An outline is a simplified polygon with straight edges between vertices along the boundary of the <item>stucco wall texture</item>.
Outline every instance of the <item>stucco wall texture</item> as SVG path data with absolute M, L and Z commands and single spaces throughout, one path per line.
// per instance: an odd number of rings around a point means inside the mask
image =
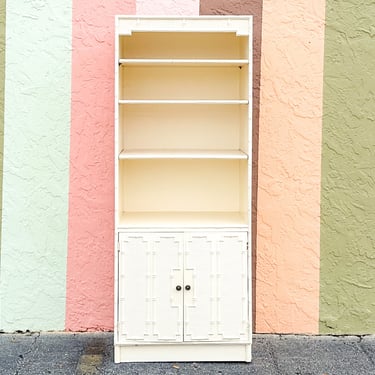
M 18 2 L 10 1 L 6 3 L 6 66 L 4 128 L 4 168 L 2 197 L 3 201 L 1 251 L 0 328 L 7 331 L 20 330 L 61 330 L 65 328 L 66 266 L 69 162 L 71 38 L 71 0 L 58 1 L 52 8 L 47 1 L 36 2 Z
M 118 0 L 109 2 L 98 0 L 73 0 L 72 80 L 70 146 L 69 221 L 66 317 L 65 327 L 69 330 L 93 330 L 97 329 L 108 330 L 113 328 L 113 312 L 114 296 L 113 292 L 114 262 L 114 100 L 114 14 L 135 14 L 135 1 Z
M 6 4 L 5 0 L 0 0 L 0 193 L 2 192 L 3 174 L 3 153 L 4 131 L 4 97 L 5 75 L 5 41 L 6 31 L 5 27 L 6 21 Z M 2 218 L 2 199 L 0 199 L 0 214 Z M 0 245 L 1 243 L 1 234 L 2 224 L 0 221 Z M 1 245 L 0 247 L 0 264 L 1 262 Z M 1 306 L 0 309 L 1 312 Z
M 253 222 L 253 283 L 254 331 L 280 333 L 375 333 L 375 267 L 373 229 L 375 225 L 373 149 L 375 145 L 373 105 L 375 82 L 373 20 L 375 16 L 373 1 L 336 0 L 289 0 L 78 0 L 13 2 L 0 0 L 0 154 L 4 149 L 4 173 L 0 171 L 2 203 L 0 266 L 0 331 L 28 330 L 113 330 L 114 164 L 114 14 L 183 15 L 250 14 L 254 15 Z M 1 144 L 2 118 L 4 126 L 4 145 Z
M 320 311 L 320 331 L 324 333 L 375 333 L 375 174 L 374 170 L 375 150 L 374 108 L 375 98 L 375 30 L 374 26 L 375 12 L 375 5 L 373 1 L 348 1 L 339 3 L 332 0 L 327 0 L 327 23 L 325 43 L 324 100 L 322 184 L 321 251 L 321 288 Z
M 324 34 L 325 1 L 321 0 L 311 2 L 299 1 L 263 0 L 260 110 L 257 220 L 256 309 L 256 332 L 307 333 L 318 333 L 319 302 L 320 172 Z

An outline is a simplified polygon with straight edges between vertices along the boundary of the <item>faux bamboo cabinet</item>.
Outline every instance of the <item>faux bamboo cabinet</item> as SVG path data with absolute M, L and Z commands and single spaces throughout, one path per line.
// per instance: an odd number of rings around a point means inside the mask
M 115 85 L 116 89 L 115 160 L 115 236 L 116 240 L 115 289 L 115 361 L 251 361 L 251 248 L 251 220 L 252 18 L 243 16 L 173 17 L 139 17 L 117 16 L 116 21 L 116 52 Z

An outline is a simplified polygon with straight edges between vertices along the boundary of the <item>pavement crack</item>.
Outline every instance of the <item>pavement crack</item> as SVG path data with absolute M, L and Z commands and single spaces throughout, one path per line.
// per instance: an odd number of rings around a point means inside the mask
M 37 341 L 40 336 L 40 332 L 34 332 L 36 333 L 26 334 L 29 336 L 33 336 L 33 339 L 30 345 L 30 347 L 27 351 L 19 353 L 17 358 L 16 365 L 15 374 L 13 375 L 17 375 L 19 374 L 19 370 L 24 360 L 27 356 L 27 355 L 31 353 L 35 350 L 34 347 Z

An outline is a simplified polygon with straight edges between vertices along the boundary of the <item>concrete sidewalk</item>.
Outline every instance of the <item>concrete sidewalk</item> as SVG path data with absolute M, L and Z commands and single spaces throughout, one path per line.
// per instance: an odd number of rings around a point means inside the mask
M 165 375 L 246 374 L 325 375 L 368 375 L 375 374 L 375 336 L 348 336 L 340 337 L 318 336 L 270 335 L 254 335 L 253 346 L 253 363 L 247 363 L 133 363 L 113 364 L 113 335 L 109 333 L 27 333 L 25 334 L 0 334 L 0 375 L 41 375 L 48 374 L 85 375 L 108 374 L 144 375 L 161 374 Z

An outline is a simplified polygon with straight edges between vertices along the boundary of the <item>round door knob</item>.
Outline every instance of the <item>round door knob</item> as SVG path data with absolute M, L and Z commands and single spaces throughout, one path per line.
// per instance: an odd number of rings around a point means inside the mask
M 177 291 L 180 291 L 182 289 L 180 285 L 177 285 L 176 288 Z
M 187 291 L 191 289 L 191 286 L 190 285 L 186 285 L 185 287 L 185 291 L 186 289 Z

